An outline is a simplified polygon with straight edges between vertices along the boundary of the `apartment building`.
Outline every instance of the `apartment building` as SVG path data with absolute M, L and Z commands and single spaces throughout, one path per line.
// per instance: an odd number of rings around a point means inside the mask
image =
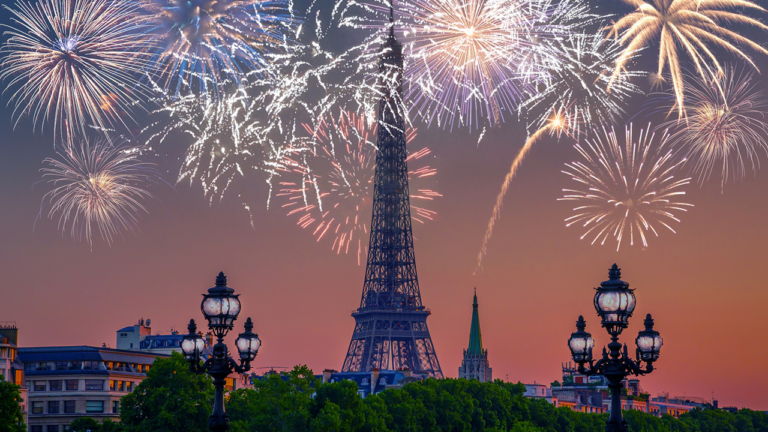
M 78 417 L 91 417 L 99 421 L 109 418 L 119 422 L 120 398 L 131 392 L 143 380 L 157 357 L 167 357 L 166 355 L 135 351 L 85 346 L 69 346 L 67 347 L 42 347 L 18 349 L 18 357 L 23 362 L 28 396 L 28 423 L 29 432 L 60 432 L 67 431 L 70 423 Z

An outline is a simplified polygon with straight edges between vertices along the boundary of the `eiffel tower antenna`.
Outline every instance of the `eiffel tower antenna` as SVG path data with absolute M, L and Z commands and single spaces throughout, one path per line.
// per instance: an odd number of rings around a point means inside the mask
M 370 372 L 374 370 L 408 370 L 438 378 L 443 376 L 426 322 L 431 311 L 422 305 L 415 261 L 410 211 L 405 124 L 401 108 L 402 102 L 403 61 L 402 46 L 394 35 L 394 10 L 390 0 L 390 31 L 382 45 L 379 66 L 384 88 L 378 109 L 377 146 L 372 215 L 366 272 L 360 307 L 352 313 L 356 323 L 341 372 Z

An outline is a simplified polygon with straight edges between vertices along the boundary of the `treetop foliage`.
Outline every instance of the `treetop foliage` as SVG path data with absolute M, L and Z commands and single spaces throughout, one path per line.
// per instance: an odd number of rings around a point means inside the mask
M 604 432 L 607 414 L 578 413 L 564 407 L 557 408 L 541 399 L 529 399 L 523 396 L 525 386 L 499 381 L 488 383 L 461 379 L 427 380 L 410 383 L 399 389 L 391 389 L 363 398 L 359 395 L 356 383 L 349 381 L 322 384 L 306 366 L 297 366 L 289 372 L 267 375 L 254 383 L 254 389 L 239 389 L 228 394 L 226 408 L 231 420 L 230 432 L 436 432 L 440 431 L 451 432 Z M 175 353 L 170 359 L 158 359 L 145 380 L 133 392 L 122 399 L 121 428 L 122 432 L 205 432 L 212 406 L 213 386 L 208 376 L 192 374 L 182 356 Z M 747 410 L 731 413 L 718 410 L 697 409 L 676 419 L 670 416 L 657 417 L 637 411 L 626 411 L 625 416 L 632 432 L 768 432 L 768 414 Z

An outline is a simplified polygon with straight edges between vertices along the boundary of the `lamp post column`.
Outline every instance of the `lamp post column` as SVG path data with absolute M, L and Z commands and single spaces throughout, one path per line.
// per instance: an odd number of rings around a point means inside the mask
M 229 427 L 229 418 L 224 409 L 224 387 L 226 383 L 226 379 L 230 372 L 228 367 L 224 367 L 228 364 L 227 348 L 223 341 L 223 337 L 219 336 L 216 343 L 213 348 L 213 367 L 209 373 L 213 380 L 215 391 L 213 410 L 209 420 L 209 427 L 210 431 L 227 431 Z

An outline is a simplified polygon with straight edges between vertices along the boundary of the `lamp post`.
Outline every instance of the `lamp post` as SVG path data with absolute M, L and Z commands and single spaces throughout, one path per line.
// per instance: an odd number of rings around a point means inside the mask
M 204 294 L 201 309 L 210 329 L 217 339 L 210 357 L 201 365 L 201 355 L 204 344 L 202 337 L 197 331 L 197 327 L 193 319 L 188 326 L 189 333 L 183 337 L 181 348 L 186 360 L 190 363 L 190 369 L 197 374 L 207 373 L 212 377 L 215 388 L 215 396 L 213 410 L 209 420 L 209 430 L 214 431 L 226 431 L 229 427 L 229 420 L 224 408 L 224 386 L 230 373 L 234 372 L 243 373 L 251 369 L 250 364 L 255 358 L 262 343 L 256 334 L 252 332 L 253 324 L 250 316 L 244 324 L 245 332 L 239 334 L 236 340 L 236 345 L 239 355 L 239 364 L 229 354 L 224 338 L 233 327 L 233 322 L 237 319 L 240 309 L 239 295 L 234 294 L 234 289 L 227 287 L 226 277 L 221 271 L 216 279 L 216 286 L 208 290 L 208 294 Z
M 609 280 L 601 283 L 600 287 L 595 289 L 594 306 L 601 319 L 601 324 L 611 336 L 611 343 L 607 344 L 608 352 L 603 348 L 602 358 L 595 363 L 592 357 L 594 342 L 590 334 L 585 331 L 586 323 L 581 315 L 576 324 L 577 331 L 571 334 L 568 344 L 573 359 L 578 365 L 579 373 L 589 376 L 594 375 L 602 375 L 608 380 L 611 393 L 611 411 L 606 427 L 606 432 L 628 432 L 628 426 L 621 414 L 621 397 L 622 381 L 629 375 L 644 375 L 653 372 L 653 364 L 658 358 L 663 341 L 658 332 L 653 329 L 654 321 L 649 313 L 645 320 L 645 330 L 640 331 L 636 339 L 636 360 L 630 359 L 626 344 L 622 345 L 617 339 L 626 327 L 636 305 L 635 295 L 627 282 L 622 281 L 620 269 L 615 263 L 609 271 Z M 589 367 L 584 366 L 588 363 Z

